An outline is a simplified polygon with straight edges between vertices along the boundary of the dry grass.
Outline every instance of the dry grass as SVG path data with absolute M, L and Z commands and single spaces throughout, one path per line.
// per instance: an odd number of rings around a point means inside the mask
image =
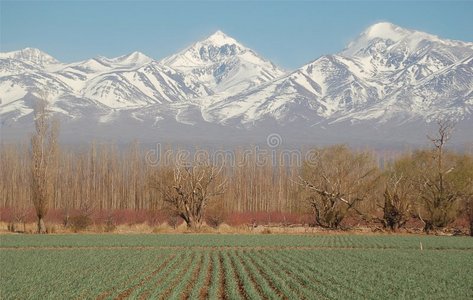
M 93 234 L 100 234 L 104 233 L 111 234 L 141 234 L 145 233 L 164 234 L 174 234 L 178 233 L 187 234 L 191 233 L 224 234 L 292 234 L 297 235 L 301 234 L 334 235 L 379 235 L 394 234 L 398 235 L 415 234 L 423 234 L 421 228 L 414 228 L 402 230 L 393 233 L 376 227 L 363 226 L 354 227 L 347 230 L 333 230 L 317 227 L 313 227 L 298 225 L 288 226 L 276 225 L 260 225 L 255 227 L 248 225 L 231 226 L 223 222 L 218 228 L 211 227 L 205 224 L 199 229 L 195 231 L 190 230 L 183 222 L 175 228 L 166 223 L 151 226 L 147 223 L 117 225 L 113 231 L 107 231 L 105 226 L 101 224 L 99 225 L 94 224 L 90 226 L 85 230 L 75 232 L 73 228 L 66 228 L 61 224 L 55 224 L 47 223 L 46 226 L 49 234 L 65 234 L 70 233 Z M 8 222 L 0 222 L 0 234 L 15 234 L 19 233 L 34 234 L 37 230 L 37 223 L 16 224 L 16 232 L 8 231 Z M 453 235 L 453 230 L 448 229 L 434 233 L 437 235 Z

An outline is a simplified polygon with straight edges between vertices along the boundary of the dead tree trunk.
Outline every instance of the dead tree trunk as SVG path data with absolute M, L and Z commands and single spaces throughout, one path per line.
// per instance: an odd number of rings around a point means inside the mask
M 43 217 L 38 217 L 38 221 L 37 225 L 38 229 L 38 233 L 43 234 L 47 233 L 47 231 L 44 221 Z

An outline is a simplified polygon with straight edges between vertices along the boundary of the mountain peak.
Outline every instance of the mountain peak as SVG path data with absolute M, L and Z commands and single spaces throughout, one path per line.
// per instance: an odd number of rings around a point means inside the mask
M 143 53 L 138 51 L 134 51 L 134 52 L 128 54 L 120 57 L 124 59 L 124 60 L 137 62 L 140 61 L 148 61 L 152 60 L 152 59 Z
M 29 47 L 27 47 L 18 51 L 19 52 L 27 53 L 38 54 L 42 53 L 42 51 L 37 48 Z
M 225 60 L 234 57 L 248 49 L 239 43 L 233 38 L 219 30 L 214 33 L 203 40 L 196 42 L 182 51 L 176 54 L 162 60 L 164 64 L 174 67 L 188 67 L 205 65 L 224 61 Z
M 364 36 L 370 39 L 379 38 L 387 40 L 397 41 L 412 33 L 411 31 L 403 28 L 391 23 L 387 22 L 379 22 L 367 28 L 362 34 Z
M 370 26 L 366 29 L 343 50 L 340 54 L 347 56 L 360 55 L 371 55 L 370 52 L 382 52 L 388 49 L 404 49 L 413 53 L 416 51 L 426 43 L 436 43 L 439 45 L 450 47 L 463 47 L 469 43 L 445 39 L 441 39 L 437 36 L 425 32 L 403 28 L 394 24 L 387 22 L 380 22 Z
M 380 22 L 374 24 L 370 26 L 361 33 L 358 37 L 348 44 L 347 48 L 341 54 L 351 56 L 361 52 L 365 51 L 377 43 L 381 43 L 387 46 L 398 42 L 415 33 L 415 31 L 409 30 L 388 22 Z
M 128 54 L 123 55 L 115 58 L 110 59 L 106 59 L 107 62 L 112 63 L 124 65 L 142 65 L 151 62 L 153 59 L 149 57 L 143 53 L 138 51 L 135 51 Z
M 126 55 L 128 57 L 148 57 L 143 53 L 138 51 L 134 51 Z
M 240 45 L 235 39 L 227 35 L 223 32 L 221 30 L 217 30 L 216 32 L 209 36 L 204 40 L 200 43 L 207 44 L 211 44 L 217 46 L 230 45 L 235 44 Z
M 228 36 L 223 32 L 224 31 L 218 30 L 216 31 L 216 32 L 209 36 L 210 37 L 222 37 L 224 38 Z
M 219 30 L 204 39 L 196 42 L 182 51 L 162 60 L 161 64 L 170 67 L 183 73 L 191 74 L 215 93 L 223 92 L 230 93 L 234 93 L 252 88 L 260 84 L 271 80 L 285 73 L 272 63 L 261 57 L 254 51 L 240 44 L 233 38 Z
M 7 58 L 17 59 L 27 61 L 31 63 L 43 66 L 60 63 L 54 58 L 48 54 L 36 48 L 28 47 L 17 51 L 13 51 L 4 53 L 1 53 L 0 57 Z

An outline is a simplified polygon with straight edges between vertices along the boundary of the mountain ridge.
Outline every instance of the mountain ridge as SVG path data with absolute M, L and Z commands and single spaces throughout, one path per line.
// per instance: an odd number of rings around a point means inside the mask
M 473 43 L 441 39 L 434 35 L 400 27 L 390 23 L 382 22 L 370 26 L 338 53 L 322 56 L 290 72 L 285 71 L 236 40 L 219 31 L 164 59 L 155 60 L 137 51 L 114 58 L 98 57 L 70 64 L 62 63 L 38 49 L 30 48 L 0 54 L 0 111 L 2 134 L 19 124 L 31 122 L 32 100 L 39 91 L 48 91 L 52 108 L 61 117 L 66 125 L 86 120 L 101 126 L 107 123 L 128 122 L 131 127 L 149 126 L 158 129 L 166 123 L 190 131 L 206 127 L 206 123 L 214 124 L 220 133 L 214 139 L 225 140 L 227 128 L 232 127 L 247 131 L 270 124 L 282 131 L 312 130 L 316 127 L 327 133 L 338 124 L 345 124 L 347 132 L 355 128 L 354 124 L 366 124 L 368 128 L 382 127 L 387 131 L 406 124 L 429 123 L 440 118 L 449 118 L 459 122 L 473 123 Z M 352 135 L 361 136 L 357 131 Z

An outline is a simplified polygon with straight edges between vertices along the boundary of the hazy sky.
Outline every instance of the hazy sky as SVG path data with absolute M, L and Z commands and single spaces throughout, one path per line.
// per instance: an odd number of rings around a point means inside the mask
M 156 59 L 160 59 L 186 47 L 195 41 L 204 38 L 219 29 L 243 43 L 265 57 L 287 69 L 293 69 L 315 59 L 321 55 L 340 51 L 352 39 L 371 24 L 381 21 L 388 21 L 403 27 L 425 31 L 446 38 L 473 41 L 473 1 L 347 1 L 306 1 L 302 2 L 292 1 L 176 1 L 172 2 L 154 1 L 8 1 L 0 0 L 0 51 L 8 51 L 28 47 L 36 47 L 65 62 L 77 61 L 99 55 L 114 57 L 138 50 Z

